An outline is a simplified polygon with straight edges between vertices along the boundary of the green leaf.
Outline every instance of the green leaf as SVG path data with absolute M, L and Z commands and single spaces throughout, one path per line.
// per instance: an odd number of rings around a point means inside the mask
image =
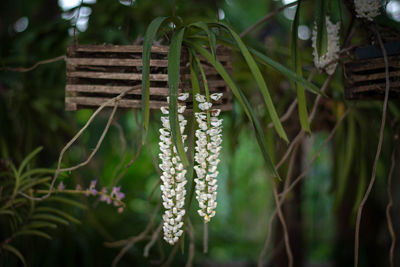
M 245 96 L 238 86 L 234 82 L 228 73 L 223 66 L 218 60 L 214 60 L 212 56 L 208 51 L 197 44 L 187 41 L 187 43 L 193 47 L 200 54 L 208 61 L 209 61 L 231 89 L 234 95 L 243 108 L 244 111 L 248 117 L 254 128 L 256 137 L 264 159 L 268 173 L 274 177 L 278 177 L 280 179 L 279 175 L 276 170 L 274 165 L 268 153 L 268 149 L 265 141 L 265 137 L 259 122 L 250 104 Z
M 144 131 L 144 136 L 142 140 L 143 144 L 145 141 L 145 136 L 147 136 L 149 120 L 150 110 L 149 104 L 150 98 L 150 82 L 149 78 L 150 74 L 150 64 L 151 50 L 152 44 L 155 38 L 160 27 L 167 18 L 168 17 L 157 17 L 152 21 L 148 27 L 144 38 L 142 60 L 142 119 L 142 123 Z
M 57 226 L 56 224 L 44 221 L 33 221 L 31 222 L 25 226 L 24 227 L 23 229 L 41 228 L 57 228 Z
M 15 215 L 15 212 L 14 212 L 10 210 L 6 209 L 2 210 L 4 209 L 0 210 L 0 215 L 8 215 L 12 216 Z
M 67 213 L 60 210 L 54 209 L 56 208 L 46 207 L 37 207 L 36 210 L 38 212 L 47 212 L 56 214 L 63 217 L 69 221 L 73 223 L 79 224 L 81 223 L 79 220 L 72 216 Z
M 33 235 L 42 237 L 50 240 L 51 238 L 52 240 L 51 236 L 41 231 L 37 230 L 24 230 L 17 232 L 14 236 L 14 237 L 26 235 Z
M 298 57 L 299 52 L 298 45 L 298 32 L 300 12 L 301 0 L 298 4 L 292 26 L 292 36 L 291 40 L 292 48 L 291 46 L 292 60 L 293 68 L 299 76 L 302 76 L 301 60 L 299 56 Z M 311 132 L 310 127 L 308 120 L 308 115 L 306 99 L 305 92 L 304 88 L 299 84 L 295 83 L 297 93 L 298 105 L 298 110 L 300 122 L 302 129 L 309 133 Z
M 187 167 L 189 164 L 184 148 L 178 120 L 178 114 L 177 110 L 178 106 L 177 100 L 178 94 L 178 90 L 180 78 L 180 61 L 181 49 L 184 32 L 184 27 L 174 33 L 171 41 L 170 48 L 168 56 L 168 80 L 170 92 L 169 97 L 169 117 L 171 130 L 173 141 L 183 165 Z
M 327 49 L 327 38 L 326 17 L 326 4 L 325 0 L 318 0 L 320 1 L 315 1 L 315 13 L 317 32 L 316 41 L 316 45 L 318 56 L 320 56 L 326 53 Z
M 53 221 L 61 224 L 68 225 L 69 223 L 68 221 L 64 219 L 54 215 L 42 213 L 37 213 L 32 216 L 32 219 L 36 219 L 43 220 Z
M 63 203 L 68 205 L 77 207 L 81 209 L 87 209 L 87 207 L 79 202 L 77 201 L 65 198 L 56 196 L 52 196 L 44 200 L 47 201 L 54 201 Z
M 20 186 L 20 187 L 19 191 L 22 192 L 39 184 L 45 183 L 51 180 L 51 177 L 46 177 L 44 178 L 40 178 L 25 180 Z
M 55 172 L 55 170 L 53 169 L 41 168 L 37 168 L 24 172 L 21 176 L 21 180 L 25 179 L 27 177 L 31 177 L 29 176 L 36 175 L 51 174 Z
M 42 147 L 38 147 L 33 151 L 23 160 L 18 169 L 18 176 L 21 176 L 23 170 L 28 163 L 44 148 Z
M 2 247 L 2 249 L 6 250 L 12 253 L 21 261 L 24 266 L 28 266 L 27 265 L 23 256 L 20 252 L 19 250 L 12 246 L 8 244 L 4 244 Z
M 249 50 L 258 62 L 262 64 L 270 67 L 274 69 L 292 81 L 297 82 L 309 91 L 315 94 L 326 96 L 326 94 L 322 92 L 317 86 L 295 73 L 295 72 L 276 61 L 267 56 L 261 52 L 249 47 Z M 222 36 L 218 36 L 219 42 L 230 47 L 235 48 L 235 47 L 232 41 Z
M 201 29 L 207 34 L 209 42 L 210 50 L 215 60 L 216 58 L 216 38 L 214 32 L 210 30 L 208 26 L 205 22 L 201 21 L 193 23 L 188 27 L 192 26 L 197 27 Z
M 247 63 L 257 83 L 262 94 L 268 111 L 273 124 L 279 136 L 288 142 L 288 139 L 284 130 L 281 124 L 271 97 L 263 76 L 254 59 L 250 53 L 247 47 L 243 42 L 237 33 L 228 26 L 222 23 L 211 23 L 211 25 L 216 25 L 224 28 L 229 31 L 229 32 L 235 41 Z

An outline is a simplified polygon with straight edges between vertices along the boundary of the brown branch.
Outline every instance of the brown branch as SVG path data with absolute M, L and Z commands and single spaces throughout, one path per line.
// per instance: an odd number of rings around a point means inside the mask
M 280 117 L 280 122 L 284 122 L 288 119 L 290 118 L 296 107 L 298 102 L 298 100 L 296 97 L 290 105 L 288 109 L 283 116 Z M 316 72 L 316 68 L 313 68 L 309 75 L 308 79 L 307 80 L 311 82 Z M 269 123 L 267 127 L 269 128 L 273 128 L 274 126 L 272 122 L 270 123 Z
M 347 115 L 351 108 L 350 108 L 345 111 L 328 136 L 323 143 L 319 148 L 306 168 L 294 181 L 289 187 L 280 194 L 280 198 L 279 203 L 277 207 L 282 205 L 287 195 L 300 180 L 305 177 L 312 165 L 318 157 L 323 149 L 330 141 L 333 137 L 338 128 L 341 124 Z M 277 209 L 275 209 L 270 218 L 268 226 L 268 230 L 267 237 L 262 250 L 259 256 L 258 261 L 258 265 L 259 267 L 263 266 L 262 261 L 265 255 L 270 243 L 271 239 L 271 235 L 273 222 L 277 214 Z
M 354 267 L 358 267 L 359 255 L 359 242 L 360 226 L 362 215 L 363 209 L 369 196 L 371 192 L 376 179 L 376 171 L 377 165 L 379 160 L 382 147 L 384 130 L 386 121 L 387 107 L 388 103 L 390 86 L 389 71 L 389 64 L 386 50 L 383 43 L 381 36 L 378 30 L 375 25 L 371 28 L 375 31 L 383 56 L 385 65 L 386 83 L 385 94 L 383 106 L 382 117 L 379 135 L 379 139 L 376 153 L 372 170 L 370 182 L 366 192 L 358 208 L 357 214 L 355 235 L 354 258 Z
M 188 219 L 186 225 L 186 230 L 188 234 L 189 238 L 189 246 L 188 257 L 187 262 L 185 266 L 188 267 L 192 267 L 193 265 L 193 261 L 195 254 L 195 239 L 193 226 L 190 220 L 191 219 Z
M 240 38 L 242 38 L 262 24 L 273 18 L 277 15 L 282 11 L 287 8 L 298 4 L 300 0 L 285 5 L 280 7 L 269 13 L 265 16 L 249 27 L 244 31 L 240 34 Z
M 63 55 L 49 59 L 44 60 L 36 62 L 33 66 L 25 68 L 26 67 L 3 67 L 2 70 L 8 71 L 23 72 L 27 72 L 31 71 L 35 69 L 39 66 L 45 64 L 47 64 L 55 62 L 62 60 L 66 61 L 66 56 L 64 55 Z
M 391 245 L 389 256 L 390 267 L 394 267 L 394 252 L 396 241 L 396 236 L 393 225 L 390 212 L 391 208 L 393 204 L 393 199 L 391 191 L 392 184 L 392 180 L 395 164 L 396 145 L 397 145 L 398 138 L 397 133 L 394 138 L 395 140 L 391 157 L 391 165 L 388 177 L 387 187 L 388 203 L 386 207 L 386 215 L 388 227 L 389 232 L 392 240 Z
M 288 259 L 288 265 L 289 267 L 293 267 L 293 255 L 291 250 L 289 236 L 287 227 L 283 213 L 281 207 L 281 203 L 280 203 L 276 185 L 274 181 L 275 180 L 270 179 L 273 189 L 273 194 L 276 205 L 276 209 L 283 229 L 284 235 L 285 246 Z
M 139 86 L 135 86 L 128 89 L 123 92 L 117 96 L 106 101 L 94 112 L 86 123 L 79 131 L 64 147 L 61 151 L 58 161 L 57 168 L 56 170 L 49 188 L 49 192 L 45 195 L 40 197 L 32 197 L 22 192 L 18 193 L 31 200 L 42 200 L 48 198 L 52 193 L 54 186 L 59 174 L 62 172 L 67 172 L 72 171 L 84 166 L 89 163 L 96 153 L 100 146 L 111 124 L 113 118 L 118 106 L 118 101 L 128 92 L 138 88 Z M 82 134 L 88 127 L 94 119 L 100 112 L 103 109 L 110 104 L 114 102 L 114 107 L 112 112 L 109 118 L 106 126 L 102 134 L 97 143 L 95 148 L 89 156 L 87 160 L 83 162 L 72 167 L 66 168 L 61 168 L 61 164 L 64 154 L 74 143 Z
M 148 244 L 147 243 L 144 249 L 144 257 L 148 257 L 149 256 L 149 252 L 150 250 L 157 240 L 158 239 L 162 229 L 163 223 L 162 221 L 157 228 L 153 233 L 152 237 Z
M 208 253 L 208 223 L 206 222 L 204 222 L 203 233 L 203 253 L 206 254 Z

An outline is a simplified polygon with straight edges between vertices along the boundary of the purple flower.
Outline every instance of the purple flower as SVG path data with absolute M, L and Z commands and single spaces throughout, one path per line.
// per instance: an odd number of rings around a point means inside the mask
M 119 207 L 118 209 L 118 213 L 122 213 L 124 210 L 124 208 L 123 207 Z
M 120 186 L 118 187 L 113 187 L 112 191 L 110 195 L 112 196 L 110 197 L 113 197 L 118 200 L 120 200 L 125 197 L 125 194 L 119 190 L 122 188 Z
M 60 192 L 61 191 L 65 189 L 65 186 L 62 181 L 58 184 L 57 188 Z

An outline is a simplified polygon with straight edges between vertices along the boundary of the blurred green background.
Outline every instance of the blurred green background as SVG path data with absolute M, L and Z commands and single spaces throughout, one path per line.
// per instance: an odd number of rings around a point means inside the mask
M 13 243 L 22 253 L 30 266 L 109 266 L 121 248 L 108 248 L 104 243 L 128 238 L 138 234 L 145 229 L 152 211 L 156 208 L 160 194 L 159 189 L 149 198 L 159 179 L 157 168 L 159 112 L 152 112 L 149 140 L 132 166 L 123 168 L 137 153 L 140 130 L 136 121 L 141 111 L 133 110 L 117 111 L 116 119 L 94 159 L 85 167 L 59 177 L 68 188 L 73 189 L 78 184 L 87 189 L 91 180 L 97 180 L 98 187 L 112 187 L 118 178 L 127 206 L 121 215 L 114 207 L 89 196 L 67 196 L 88 206 L 87 210 L 65 207 L 66 211 L 78 218 L 82 224 L 69 224 L 50 231 L 52 240 L 35 237 L 16 238 Z M 324 148 L 304 180 L 290 196 L 285 207 L 297 266 L 352 266 L 355 208 L 368 183 L 377 143 L 381 112 L 381 101 L 369 101 L 357 104 L 338 131 L 333 141 Z M 52 0 L 6 0 L 0 2 L 0 67 L 29 66 L 40 60 L 64 55 L 68 46 L 74 42 L 73 33 L 75 24 L 78 44 L 129 44 L 142 37 L 148 24 L 155 16 L 170 15 L 172 11 L 172 1 L 152 0 L 112 0 L 107 1 L 85 0 L 79 9 L 80 1 Z M 265 174 L 262 157 L 250 126 L 239 106 L 235 103 L 233 111 L 224 113 L 224 141 L 221 157 L 217 214 L 209 226 L 209 254 L 202 254 L 203 226 L 192 205 L 190 217 L 195 229 L 196 247 L 195 266 L 255 266 L 267 235 L 269 218 L 274 208 L 271 186 Z M 64 112 L 65 78 L 65 62 L 59 61 L 43 65 L 30 72 L 0 71 L 0 159 L 20 163 L 26 155 L 38 146 L 44 146 L 43 150 L 35 160 L 34 166 L 54 168 L 61 149 L 72 136 L 82 127 L 94 111 Z M 378 167 L 377 182 L 365 211 L 361 230 L 360 266 L 387 266 L 390 241 L 385 219 L 386 185 L 393 145 L 393 129 L 387 127 L 382 155 Z M 186 21 L 203 19 L 224 20 L 240 33 L 272 10 L 291 1 L 223 0 L 188 0 L 176 2 L 176 13 Z M 350 104 L 344 100 L 342 71 L 339 67 L 328 93 L 331 97 L 318 111 L 317 120 L 312 126 L 313 134 L 309 135 L 302 144 L 296 165 L 297 171 L 305 167 L 321 145 L 344 108 Z M 285 9 L 274 19 L 258 28 L 244 39 L 247 43 L 262 50 L 269 56 L 289 67 L 290 31 L 295 9 Z M 94 148 L 111 111 L 104 111 L 63 158 L 63 166 L 70 166 L 84 160 Z M 142 255 L 149 238 L 135 244 L 120 261 L 119 266 L 150 266 L 164 264 L 173 249 L 161 239 L 151 250 L 148 259 Z M 270 119 L 261 104 L 257 87 L 240 55 L 233 53 L 233 77 L 246 91 L 266 126 Z M 295 95 L 291 83 L 274 70 L 263 67 L 263 72 L 279 113 L 283 114 Z M 300 21 L 299 34 L 304 75 L 308 75 L 312 68 L 311 32 L 314 18 L 312 1 L 305 1 Z M 273 225 L 273 241 L 264 260 L 266 266 L 285 266 L 285 255 L 280 224 Z M 278 161 L 287 148 L 269 128 L 265 127 L 272 156 Z M 400 224 L 399 208 L 399 167 L 394 171 L 393 192 L 395 202 L 392 212 L 395 226 Z M 344 29 L 348 28 L 349 14 L 344 6 L 341 15 L 337 1 L 332 1 L 332 17 L 337 21 L 342 16 Z M 387 16 L 400 21 L 400 0 L 388 1 Z M 0 257 L 0 266 L 16 266 L 20 264 L 14 255 L 3 251 Z M 188 240 L 183 251 L 179 248 L 170 266 L 185 266 Z M 292 139 L 299 128 L 296 114 L 283 125 Z M 0 242 L 8 237 L 10 231 L 6 216 L 0 215 Z M 391 102 L 388 126 L 398 115 L 398 100 Z M 365 42 L 367 33 L 358 28 L 353 44 Z M 313 82 L 321 86 L 326 75 L 317 72 Z M 154 229 L 162 218 L 159 211 L 155 221 Z M 314 96 L 308 95 L 310 109 Z M 282 175 L 286 172 L 287 164 L 282 167 Z

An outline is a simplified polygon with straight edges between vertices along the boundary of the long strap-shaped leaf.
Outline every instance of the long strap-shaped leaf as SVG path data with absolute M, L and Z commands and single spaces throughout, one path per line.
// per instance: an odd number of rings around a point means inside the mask
M 170 48 L 168 56 L 168 80 L 170 93 L 169 96 L 169 117 L 172 136 L 176 149 L 184 167 L 187 167 L 189 164 L 184 148 L 178 120 L 177 103 L 178 91 L 180 76 L 180 59 L 182 42 L 185 28 L 181 28 L 175 32 L 173 36 L 171 41 Z
M 244 111 L 248 117 L 254 128 L 256 137 L 263 156 L 266 164 L 267 171 L 274 177 L 279 177 L 274 165 L 268 153 L 264 134 L 259 122 L 250 104 L 245 96 L 241 90 L 234 82 L 228 73 L 223 66 L 218 60 L 214 60 L 213 56 L 205 49 L 199 45 L 191 42 L 186 42 L 191 46 L 201 55 L 208 61 L 209 61 L 219 74 L 223 78 L 227 84 L 231 89 L 233 93 L 243 108 Z
M 151 50 L 152 44 L 155 38 L 160 27 L 167 18 L 168 17 L 157 17 L 152 21 L 148 27 L 144 38 L 142 60 L 142 119 L 142 125 L 145 132 L 144 133 L 145 136 L 147 135 L 148 129 L 150 109 L 149 105 L 150 97 L 150 82 L 149 78 L 150 70 L 150 62 Z M 145 137 L 142 140 L 144 142 Z
M 297 6 L 296 14 L 295 15 L 292 26 L 291 50 L 292 56 L 292 61 L 293 67 L 296 72 L 299 76 L 302 76 L 301 60 L 299 56 L 298 57 L 299 52 L 298 45 L 298 28 L 299 24 L 300 12 L 301 0 Z M 308 120 L 308 115 L 306 99 L 305 92 L 304 88 L 299 84 L 295 83 L 297 94 L 298 106 L 298 110 L 300 122 L 302 129 L 310 133 L 310 128 Z
M 258 62 L 262 64 L 270 67 L 274 69 L 292 81 L 297 82 L 310 92 L 316 94 L 326 96 L 317 86 L 300 76 L 290 69 L 286 67 L 278 62 L 267 56 L 263 53 L 255 49 L 249 47 L 248 49 Z M 230 47 L 235 47 L 232 41 L 222 36 L 218 36 L 218 41 L 223 44 Z
M 238 34 L 225 24 L 221 23 L 212 23 L 209 25 L 215 25 L 223 28 L 229 31 L 229 32 L 235 41 L 247 63 L 257 83 L 262 94 L 268 111 L 275 128 L 280 137 L 284 139 L 287 143 L 289 141 L 284 130 L 281 124 L 278 116 L 276 111 L 268 89 L 262 74 L 255 61 L 248 49 L 241 39 Z
M 197 27 L 201 29 L 207 34 L 210 48 L 212 54 L 215 60 L 216 58 L 216 38 L 214 32 L 210 30 L 208 26 L 205 22 L 201 21 L 197 22 L 196 22 L 189 25 L 188 27 Z
M 326 4 L 325 0 L 317 0 L 319 1 L 315 1 L 315 8 L 316 26 L 317 28 L 316 45 L 318 56 L 322 56 L 327 50 L 327 38 L 326 17 Z

